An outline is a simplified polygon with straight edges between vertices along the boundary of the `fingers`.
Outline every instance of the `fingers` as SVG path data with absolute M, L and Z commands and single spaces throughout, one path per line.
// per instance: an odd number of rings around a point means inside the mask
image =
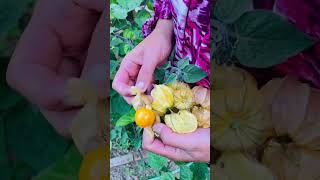
M 179 161 L 192 161 L 192 156 L 190 155 L 185 151 L 179 148 L 174 147 L 167 145 L 163 143 L 159 140 L 158 139 L 154 139 L 154 137 L 150 136 L 150 134 L 145 130 L 144 129 L 143 136 L 143 148 L 154 153 L 167 157 L 172 160 Z
M 150 87 L 153 81 L 153 75 L 156 68 L 158 64 L 158 57 L 150 52 L 146 52 L 143 57 L 143 63 L 140 70 L 138 75 L 137 80 L 136 86 L 138 87 L 144 92 Z
M 106 9 L 106 5 L 107 5 L 105 0 L 74 0 L 72 1 L 80 5 L 81 7 L 94 10 L 100 12 L 102 12 L 105 7 Z
M 162 123 L 158 123 L 153 126 L 153 130 L 158 134 L 163 143 L 167 145 L 190 150 L 195 149 L 194 144 L 199 144 L 193 142 L 199 142 L 200 140 L 201 142 L 200 137 L 197 132 L 185 134 L 179 134 L 174 132 L 168 127 L 164 124 Z

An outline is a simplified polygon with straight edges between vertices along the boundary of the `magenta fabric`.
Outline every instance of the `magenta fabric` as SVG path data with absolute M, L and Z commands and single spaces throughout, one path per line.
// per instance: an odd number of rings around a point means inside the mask
M 176 52 L 175 56 L 177 60 L 188 57 L 191 63 L 196 65 L 206 72 L 208 75 L 206 78 L 198 82 L 197 84 L 208 88 L 210 87 L 210 17 L 211 5 L 210 0 L 154 0 L 154 14 L 152 18 L 146 21 L 142 28 L 143 34 L 146 37 L 151 33 L 159 19 L 172 19 L 174 24 L 174 31 L 176 48 Z

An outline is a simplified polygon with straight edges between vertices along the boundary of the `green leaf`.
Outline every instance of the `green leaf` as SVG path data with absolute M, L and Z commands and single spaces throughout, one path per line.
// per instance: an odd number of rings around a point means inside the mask
M 21 102 L 10 112 L 3 117 L 6 123 L 8 143 L 10 151 L 13 152 L 17 159 L 24 161 L 34 169 L 38 171 L 43 169 L 47 167 L 54 162 L 63 155 L 69 144 L 69 142 L 59 135 L 56 132 L 38 110 L 29 104 L 24 102 Z
M 0 111 L 4 111 L 7 110 L 17 104 L 22 98 L 20 94 L 19 94 L 15 91 L 6 85 L 0 85 L 0 97 L 1 101 L 0 106 Z
M 182 70 L 183 69 L 188 65 L 189 65 L 189 59 L 182 59 L 177 62 L 177 67 Z
M 169 172 L 162 172 L 160 178 L 160 180 L 175 180 L 175 178 L 173 174 Z
M 167 165 L 168 161 L 169 160 L 165 157 L 155 154 L 151 152 L 148 152 L 148 163 L 150 167 L 156 170 L 160 171 L 163 167 Z
M 127 39 L 132 39 L 130 40 L 135 39 L 135 33 L 130 29 L 125 29 L 123 32 L 123 37 Z
M 205 163 L 193 163 L 190 168 L 193 173 L 193 180 L 206 180 L 207 174 L 209 173 L 209 169 L 207 164 Z
M 251 67 L 264 68 L 284 62 L 290 57 L 295 55 L 314 44 L 313 40 L 305 34 L 289 23 L 280 16 L 272 12 L 261 10 L 254 10 L 256 11 L 247 12 L 235 22 L 236 34 L 238 39 L 238 43 L 235 52 L 237 58 L 241 64 Z
M 127 15 L 127 13 L 128 11 L 122 7 L 117 4 L 110 4 L 111 14 L 117 19 L 126 19 Z
M 134 122 L 134 118 L 135 110 L 132 108 L 128 113 L 124 115 L 116 122 L 116 126 L 125 126 L 129 124 Z
M 248 10 L 249 10 L 252 5 L 252 0 L 218 0 L 213 11 L 215 16 L 220 20 L 226 23 L 232 23 L 237 20 L 240 16 Z
M 5 180 L 9 180 L 11 176 L 12 170 L 11 168 L 7 156 L 8 158 L 8 154 L 6 145 L 5 128 L 4 123 L 5 123 L 1 118 L 0 120 L 0 168 L 2 173 L 1 174 L 1 178 Z
M 26 9 L 28 4 L 31 1 L 27 0 L 2 0 L 4 1 L 0 1 L 0 39 L 1 39 L 7 34 L 9 30 L 15 26 L 18 22 L 18 21 L 22 16 Z
M 116 113 L 122 115 L 127 113 L 131 110 L 131 106 L 128 104 L 127 103 L 123 98 L 123 97 L 118 94 L 117 94 L 111 97 L 111 112 Z
M 169 74 L 169 75 L 165 81 L 165 84 L 168 84 L 173 83 L 177 81 L 178 77 L 175 73 L 171 73 L 173 74 Z
M 159 83 L 159 84 L 163 84 L 164 83 L 164 79 L 166 70 L 162 68 L 157 68 L 155 71 L 154 76 L 155 80 L 160 82 Z
M 11 180 L 22 180 L 31 179 L 32 175 L 33 177 L 35 173 L 34 171 L 30 166 L 25 163 L 20 161 L 21 162 L 15 162 L 15 164 L 13 172 L 13 178 L 12 176 Z
M 117 71 L 118 67 L 120 63 L 120 61 L 110 60 L 110 78 L 112 81 Z
M 184 165 L 182 166 L 180 166 L 180 180 L 192 180 L 193 178 L 193 173 L 188 166 Z
M 131 11 L 140 6 L 143 1 L 144 0 L 129 0 L 131 1 L 125 0 L 117 0 L 118 4 L 122 7 L 125 8 L 128 12 Z
M 151 17 L 150 13 L 144 9 L 142 10 L 140 10 L 136 15 L 134 19 L 134 21 L 139 25 L 137 26 L 142 27 L 145 21 Z
M 62 159 L 60 159 L 55 163 L 40 173 L 40 174 L 33 178 L 33 180 L 47 180 L 51 179 L 58 180 L 78 180 L 78 176 L 80 167 L 81 166 L 82 156 L 74 145 L 72 145 Z
M 184 82 L 189 83 L 195 83 L 206 77 L 207 75 L 202 69 L 195 65 L 190 64 L 186 66 L 182 71 L 183 73 L 182 78 Z
M 7 110 L 17 104 L 22 98 L 19 94 L 8 86 L 6 80 L 6 74 L 8 63 L 1 62 L 0 65 L 0 97 L 1 101 L 0 106 L 0 111 L 3 111 Z

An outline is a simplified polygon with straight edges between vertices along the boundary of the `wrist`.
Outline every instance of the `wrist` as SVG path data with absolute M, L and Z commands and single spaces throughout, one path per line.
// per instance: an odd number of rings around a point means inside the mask
M 163 19 L 159 19 L 153 32 L 157 32 L 162 34 L 166 39 L 171 41 L 173 36 L 173 24 L 172 20 Z

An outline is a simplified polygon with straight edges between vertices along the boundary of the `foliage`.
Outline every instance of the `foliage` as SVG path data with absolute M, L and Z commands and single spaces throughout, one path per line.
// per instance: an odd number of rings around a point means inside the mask
M 264 68 L 279 64 L 285 61 L 290 57 L 295 55 L 314 44 L 314 40 L 299 30 L 293 25 L 288 22 L 279 15 L 269 11 L 261 10 L 251 10 L 252 4 L 252 0 L 219 0 L 214 8 L 213 35 L 214 46 L 213 50 L 214 52 L 213 56 L 219 63 L 224 63 L 229 61 L 238 62 L 243 65 L 251 67 Z

